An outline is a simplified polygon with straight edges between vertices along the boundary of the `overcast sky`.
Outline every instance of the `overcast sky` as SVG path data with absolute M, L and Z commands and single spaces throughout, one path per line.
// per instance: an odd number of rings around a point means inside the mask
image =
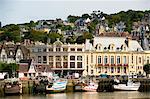
M 126 11 L 130 9 L 135 10 L 150 10 L 150 0 L 0 0 L 0 21 L 2 22 L 2 26 L 3 25 L 14 23 L 19 23 L 30 22 L 28 21 L 33 20 L 35 21 L 41 19 L 54 19 L 59 18 L 66 19 L 68 15 L 81 15 L 84 13 L 92 13 L 93 10 L 100 10 L 108 14 L 112 13 L 116 13 L 120 11 Z

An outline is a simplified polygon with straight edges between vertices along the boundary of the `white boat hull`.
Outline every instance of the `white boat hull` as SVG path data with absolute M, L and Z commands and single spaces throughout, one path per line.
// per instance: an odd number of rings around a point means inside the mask
M 116 90 L 129 91 L 137 91 L 139 89 L 140 85 L 140 84 L 127 85 L 125 84 L 117 84 L 119 85 L 114 85 L 114 89 Z
M 91 92 L 96 92 L 98 87 L 98 85 L 92 85 L 94 86 L 90 85 L 89 86 L 85 86 L 82 90 L 84 91 Z

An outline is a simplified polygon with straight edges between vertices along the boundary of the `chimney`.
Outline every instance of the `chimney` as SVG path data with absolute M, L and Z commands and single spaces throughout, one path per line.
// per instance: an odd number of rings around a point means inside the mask
M 130 47 L 130 43 L 131 37 L 126 37 L 125 44 L 128 46 L 126 47 Z

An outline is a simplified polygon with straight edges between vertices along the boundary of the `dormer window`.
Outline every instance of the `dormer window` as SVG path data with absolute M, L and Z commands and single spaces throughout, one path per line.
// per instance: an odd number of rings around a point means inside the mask
M 13 55 L 12 51 L 10 51 L 10 55 Z
M 105 52 L 107 49 L 107 47 L 104 47 Z
M 97 50 L 101 50 L 102 49 L 101 44 L 97 44 L 96 47 Z

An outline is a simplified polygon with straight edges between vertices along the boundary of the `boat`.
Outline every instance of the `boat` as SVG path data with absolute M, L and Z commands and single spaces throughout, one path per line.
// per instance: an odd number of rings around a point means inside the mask
M 97 84 L 93 82 L 90 83 L 90 84 L 82 88 L 84 89 L 81 90 L 88 92 L 96 92 L 98 87 L 98 84 Z
M 74 91 L 77 92 L 82 92 L 83 91 L 83 87 L 87 86 L 87 84 L 83 82 L 78 82 L 78 83 L 74 85 Z
M 4 94 L 7 95 L 21 94 L 22 92 L 22 84 L 17 81 L 12 81 L 14 82 L 11 81 L 9 82 L 5 82 L 4 89 Z
M 140 86 L 140 82 L 134 82 L 130 80 L 127 80 L 129 81 L 125 84 L 120 84 L 114 85 L 114 90 L 127 91 L 137 91 L 138 90 Z
M 49 93 L 57 93 L 64 92 L 66 90 L 67 82 L 69 81 L 62 79 L 64 80 L 60 79 L 58 80 L 57 81 L 52 84 L 54 85 L 47 85 L 46 88 L 46 92 Z

